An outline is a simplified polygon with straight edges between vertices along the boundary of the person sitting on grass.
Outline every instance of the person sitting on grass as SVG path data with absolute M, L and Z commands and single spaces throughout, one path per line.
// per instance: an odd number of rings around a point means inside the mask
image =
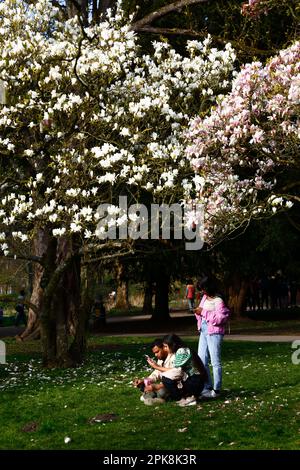
M 168 393 L 161 380 L 161 372 L 158 370 L 154 370 L 147 378 L 143 379 L 135 379 L 133 382 L 134 386 L 140 389 L 143 393 L 141 396 L 141 400 L 147 405 L 151 405 L 157 403 L 163 403 L 167 397 Z M 161 338 L 157 338 L 152 342 L 150 346 L 153 353 L 157 359 L 157 363 L 160 367 L 168 369 L 174 367 L 174 362 L 175 356 L 173 353 L 169 354 L 163 347 L 163 342 Z M 150 359 L 148 355 L 146 357 Z
M 184 344 L 180 337 L 174 334 L 164 336 L 163 341 L 164 350 L 169 354 L 175 354 L 174 367 L 162 367 L 152 360 L 148 359 L 149 365 L 155 369 L 161 372 L 162 382 L 169 394 L 169 400 L 177 401 L 180 406 L 186 406 L 195 405 L 203 389 L 205 381 L 207 380 L 207 372 L 201 360 L 198 355 Z

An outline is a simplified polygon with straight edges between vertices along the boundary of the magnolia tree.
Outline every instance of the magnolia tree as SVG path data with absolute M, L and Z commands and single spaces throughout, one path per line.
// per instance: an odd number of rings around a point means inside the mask
M 259 62 L 255 62 L 245 65 L 234 79 L 231 93 L 226 96 L 220 97 L 217 105 L 206 118 L 199 117 L 192 120 L 187 135 L 189 142 L 187 153 L 195 170 L 202 179 L 202 185 L 199 195 L 199 201 L 205 205 L 205 220 L 206 240 L 218 240 L 238 227 L 245 226 L 251 219 L 266 216 L 291 206 L 295 200 L 300 200 L 294 189 L 299 187 L 300 101 L 300 42 L 296 42 L 291 47 L 282 51 L 265 65 Z
M 230 44 L 221 51 L 211 48 L 209 38 L 202 43 L 189 41 L 186 57 L 182 57 L 165 43 L 153 43 L 153 56 L 141 54 L 136 37 L 119 9 L 113 17 L 110 13 L 98 26 L 83 27 L 77 17 L 61 21 L 59 10 L 46 0 L 29 5 L 21 0 L 8 0 L 0 4 L 0 77 L 5 93 L 4 103 L 0 110 L 0 157 L 2 178 L 1 185 L 0 223 L 2 227 L 1 246 L 4 255 L 14 256 L 19 245 L 34 253 L 31 257 L 40 267 L 36 280 L 41 321 L 42 344 L 45 364 L 65 363 L 81 356 L 85 337 L 86 307 L 80 300 L 80 266 L 99 250 L 108 245 L 105 226 L 101 222 L 100 204 L 106 204 L 107 213 L 112 215 L 107 226 L 127 223 L 127 215 L 119 212 L 118 199 L 119 194 L 130 196 L 135 201 L 177 202 L 191 198 L 191 192 L 199 186 L 199 177 L 191 170 L 189 156 L 185 155 L 183 129 L 194 114 L 206 108 L 227 85 L 235 56 Z M 71 311 L 74 340 L 69 349 L 66 326 Z M 75 288 L 68 277 L 71 271 L 77 273 Z M 130 242 L 124 239 L 119 245 L 123 247 Z M 119 249 L 115 242 L 111 256 Z

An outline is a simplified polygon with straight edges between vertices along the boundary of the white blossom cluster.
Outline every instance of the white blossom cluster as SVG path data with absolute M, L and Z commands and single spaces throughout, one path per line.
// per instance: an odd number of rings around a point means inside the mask
M 79 233 L 83 239 L 95 236 L 98 220 L 97 207 L 102 203 L 114 204 L 120 193 L 132 194 L 137 201 L 144 192 L 150 192 L 154 201 L 189 198 L 192 188 L 201 185 L 201 180 L 196 179 L 184 149 L 184 131 L 191 117 L 199 112 L 204 102 L 209 106 L 228 84 L 236 55 L 229 44 L 222 51 L 212 48 L 209 36 L 204 42 L 192 41 L 188 43 L 186 57 L 181 56 L 166 43 L 153 42 L 153 55 L 142 55 L 137 39 L 120 9 L 114 17 L 110 11 L 101 24 L 82 29 L 76 17 L 66 21 L 61 21 L 58 9 L 48 0 L 40 0 L 31 4 L 21 0 L 7 0 L 0 4 L 0 80 L 6 90 L 7 101 L 0 108 L 0 157 L 8 173 L 10 183 L 2 187 L 2 200 L 0 206 L 0 226 L 15 232 L 22 241 L 35 225 L 49 227 L 55 237 L 71 233 Z

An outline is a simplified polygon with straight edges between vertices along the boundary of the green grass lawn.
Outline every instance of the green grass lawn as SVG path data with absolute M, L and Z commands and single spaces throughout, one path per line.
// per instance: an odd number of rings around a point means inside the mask
M 0 364 L 0 401 L 1 449 L 52 449 L 147 450 L 264 449 L 300 449 L 300 366 L 291 363 L 292 344 L 280 343 L 224 342 L 223 349 L 224 383 L 224 396 L 219 400 L 201 403 L 197 406 L 181 408 L 172 402 L 153 407 L 144 405 L 139 399 L 140 394 L 131 384 L 132 378 L 146 376 L 148 372 L 143 354 L 148 351 L 149 338 L 91 337 L 89 351 L 84 365 L 77 369 L 61 370 L 46 370 L 42 368 L 38 342 L 21 344 L 7 339 L 7 365 Z M 110 422 L 88 422 L 91 418 L 104 414 L 114 414 L 116 419 Z M 189 339 L 189 345 L 196 347 L 196 340 Z M 63 442 L 67 436 L 71 439 L 69 443 Z M 29 430 L 23 430 L 27 424 Z

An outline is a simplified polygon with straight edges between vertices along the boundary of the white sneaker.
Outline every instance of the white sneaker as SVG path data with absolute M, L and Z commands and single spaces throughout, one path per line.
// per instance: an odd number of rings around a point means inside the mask
M 197 401 L 195 400 L 191 401 L 190 401 L 180 405 L 182 407 L 192 406 L 197 405 Z
M 153 398 L 148 398 L 144 399 L 144 404 L 148 406 L 152 406 L 152 405 L 165 403 L 165 400 L 161 398 L 157 397 Z
M 204 390 L 201 394 L 200 398 L 204 398 L 211 399 L 218 398 L 220 396 L 220 392 L 219 391 L 211 390 Z
M 186 399 L 187 398 L 182 398 L 178 401 L 175 402 L 179 405 L 183 403 L 185 403 Z
M 194 396 L 189 396 L 191 397 L 186 397 L 188 398 L 183 399 L 178 403 L 180 407 L 187 406 L 191 406 L 196 404 L 196 400 Z

